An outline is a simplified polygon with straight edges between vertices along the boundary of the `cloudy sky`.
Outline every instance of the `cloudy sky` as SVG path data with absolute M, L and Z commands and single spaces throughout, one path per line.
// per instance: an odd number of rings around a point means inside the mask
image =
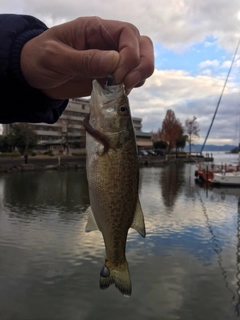
M 86 1 L 76 0 L 1 0 L 1 12 L 33 14 L 46 23 L 49 27 L 75 18 L 79 16 L 91 16 L 96 15 L 104 18 L 128 21 L 136 25 L 142 34 L 150 36 L 154 42 L 155 54 L 155 72 L 142 88 L 133 90 L 129 97 L 133 116 L 143 118 L 143 131 L 156 131 L 161 125 L 168 109 L 173 110 L 177 118 L 184 124 L 186 119 L 196 116 L 200 127 L 200 138 L 198 143 L 203 143 L 217 104 L 235 51 L 240 37 L 240 0 L 203 0 L 199 1 L 193 0 L 110 0 L 90 0 Z M 240 47 L 228 82 L 210 135 L 207 144 L 236 144 L 238 140 L 238 132 L 240 97 Z

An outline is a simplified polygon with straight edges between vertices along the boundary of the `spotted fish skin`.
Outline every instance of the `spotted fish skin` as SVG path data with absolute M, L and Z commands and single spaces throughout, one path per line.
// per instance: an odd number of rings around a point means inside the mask
M 89 188 L 90 206 L 88 211 L 89 215 L 89 220 L 86 227 L 87 232 L 97 229 L 101 231 L 104 240 L 106 253 L 104 266 L 100 274 L 100 288 L 105 289 L 114 283 L 121 293 L 127 296 L 131 296 L 131 281 L 125 253 L 128 231 L 130 227 L 135 228 L 144 238 L 146 233 L 143 215 L 138 195 L 139 168 L 135 136 L 128 99 L 125 93 L 123 85 L 111 86 L 104 90 L 98 82 L 94 79 L 90 105 L 90 115 L 85 119 L 84 124 L 86 131 L 87 169 L 87 175 Z

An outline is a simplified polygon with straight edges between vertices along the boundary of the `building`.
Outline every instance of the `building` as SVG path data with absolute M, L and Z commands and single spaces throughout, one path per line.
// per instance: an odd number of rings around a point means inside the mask
M 70 99 L 67 107 L 57 122 L 53 124 L 39 123 L 33 123 L 31 124 L 38 137 L 38 145 L 37 149 L 42 152 L 47 151 L 51 151 L 54 153 L 63 153 L 70 154 L 73 152 L 77 152 L 77 149 L 85 148 L 86 134 L 82 123 L 84 119 L 89 112 L 90 109 L 89 104 L 90 100 L 79 98 Z M 133 117 L 133 123 L 136 135 L 137 144 L 139 148 L 152 148 L 151 133 L 145 133 L 141 131 L 142 125 L 142 118 Z M 11 123 L 3 126 L 3 135 L 9 134 L 11 126 Z
M 150 132 L 135 131 L 136 139 L 136 141 L 138 149 L 151 149 L 153 148 L 152 133 Z
M 89 112 L 89 99 L 75 98 L 77 99 L 70 99 L 67 107 L 57 122 L 53 124 L 39 123 L 31 123 L 31 125 L 38 137 L 38 143 L 37 150 L 42 151 L 52 151 L 53 153 L 57 153 L 61 152 L 68 153 L 73 151 L 73 149 L 85 148 L 85 131 L 82 125 L 83 120 Z M 3 135 L 9 134 L 11 128 L 11 124 L 6 124 L 8 125 L 3 125 Z

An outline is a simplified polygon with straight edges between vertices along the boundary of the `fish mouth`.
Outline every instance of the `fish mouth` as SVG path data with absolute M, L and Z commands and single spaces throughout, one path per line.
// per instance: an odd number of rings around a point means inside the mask
M 100 119 L 102 115 L 102 111 L 108 106 L 112 103 L 114 103 L 123 95 L 125 95 L 124 85 L 122 84 L 102 87 L 102 86 L 97 80 L 93 80 L 92 85 L 92 89 L 90 105 L 90 110 L 92 117 L 96 119 Z
M 105 85 L 103 88 L 102 86 L 97 80 L 93 80 L 92 85 L 92 90 L 93 94 L 95 92 L 100 96 L 104 96 L 110 98 L 113 94 L 115 97 L 115 99 L 119 97 L 120 95 L 125 94 L 124 85 L 122 84 L 115 85 L 109 86 Z

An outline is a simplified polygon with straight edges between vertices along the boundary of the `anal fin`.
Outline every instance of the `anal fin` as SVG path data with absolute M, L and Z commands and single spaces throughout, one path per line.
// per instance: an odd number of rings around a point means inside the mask
M 139 198 L 138 198 L 135 211 L 134 218 L 132 223 L 131 228 L 135 229 L 142 237 L 145 237 L 146 235 L 145 225 L 143 212 L 142 209 Z
M 92 211 L 91 207 L 89 207 L 86 212 L 88 215 L 88 220 L 85 228 L 85 232 L 89 232 L 97 230 L 99 230 L 99 228 L 98 227 Z

